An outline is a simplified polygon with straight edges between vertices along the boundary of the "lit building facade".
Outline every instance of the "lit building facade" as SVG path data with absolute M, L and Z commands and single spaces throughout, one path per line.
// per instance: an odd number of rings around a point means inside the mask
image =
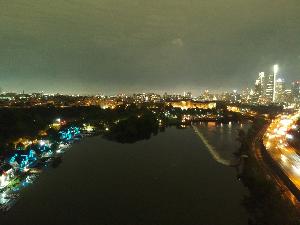
M 285 80 L 281 78 L 280 78 L 276 80 L 276 89 L 275 87 L 276 93 L 276 102 L 280 103 L 285 101 Z
M 267 76 L 265 90 L 265 96 L 268 103 L 273 102 L 273 98 L 275 90 L 274 87 L 275 86 L 274 81 L 274 75 L 272 74 L 270 74 Z
M 292 96 L 295 102 L 299 102 L 300 98 L 300 81 L 294 81 L 293 83 L 292 81 L 292 86 L 291 90 Z
M 201 109 L 212 109 L 216 108 L 216 102 L 202 102 L 194 101 L 188 100 L 190 101 L 176 101 L 166 102 L 166 104 L 171 106 L 175 108 L 188 109 L 198 108 Z
M 256 78 L 255 84 L 253 98 L 253 102 L 257 103 L 262 102 L 263 102 L 264 99 L 266 94 L 266 81 L 265 74 L 264 72 L 260 72 L 258 78 L 257 80 Z

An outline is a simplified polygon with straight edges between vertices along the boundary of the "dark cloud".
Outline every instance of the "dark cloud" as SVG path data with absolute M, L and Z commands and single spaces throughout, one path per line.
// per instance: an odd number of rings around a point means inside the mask
M 187 89 L 199 91 L 204 88 L 217 89 L 239 88 L 251 85 L 260 70 L 268 71 L 273 63 L 280 63 L 281 72 L 287 80 L 298 79 L 300 68 L 300 5 L 299 0 L 200 0 L 159 0 L 153 1 L 117 0 L 0 0 L 0 86 L 6 90 L 21 90 L 32 91 L 43 90 L 51 92 L 107 93 L 157 90 L 180 91 Z

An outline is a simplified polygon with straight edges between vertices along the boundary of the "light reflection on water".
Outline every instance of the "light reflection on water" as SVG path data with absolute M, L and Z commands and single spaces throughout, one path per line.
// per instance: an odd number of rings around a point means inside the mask
M 233 123 L 229 124 L 217 123 L 206 123 L 202 122 L 197 124 L 196 125 L 199 130 L 203 134 L 210 144 L 212 144 L 218 153 L 225 159 L 230 160 L 234 159 L 234 157 L 233 153 L 237 151 L 239 147 L 240 143 L 237 140 L 239 131 L 242 129 L 246 132 L 250 128 L 251 124 L 249 123 Z

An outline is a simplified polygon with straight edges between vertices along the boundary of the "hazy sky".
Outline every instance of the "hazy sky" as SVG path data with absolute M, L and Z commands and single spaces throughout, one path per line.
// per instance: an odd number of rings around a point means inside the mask
M 258 72 L 270 70 L 272 64 L 276 63 L 280 65 L 282 75 L 289 81 L 300 78 L 300 0 L 294 0 L 139 0 L 0 0 L 0 86 L 5 90 L 19 91 L 23 89 L 27 92 L 35 91 L 77 93 L 113 93 L 143 91 L 160 91 L 179 92 L 185 90 L 191 90 L 195 93 L 207 88 L 212 89 L 229 89 L 246 87 L 253 84 Z

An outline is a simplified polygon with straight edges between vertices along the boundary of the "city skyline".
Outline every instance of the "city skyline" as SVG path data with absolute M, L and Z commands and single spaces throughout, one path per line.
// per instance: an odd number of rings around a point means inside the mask
M 273 64 L 275 65 L 270 66 L 269 70 L 259 72 L 253 76 L 253 79 L 250 84 L 246 85 L 242 87 L 235 87 L 233 86 L 225 88 L 218 88 L 217 86 L 209 88 L 204 86 L 197 87 L 191 86 L 187 86 L 184 88 L 179 88 L 176 86 L 173 88 L 164 89 L 142 88 L 138 88 L 134 90 L 127 90 L 122 91 L 112 86 L 110 90 L 105 92 L 100 90 L 96 91 L 91 91 L 73 88 L 70 92 L 63 89 L 58 89 L 55 91 L 48 91 L 47 86 L 31 90 L 19 88 L 14 88 L 10 89 L 0 86 L 0 93 L 28 93 L 26 94 L 35 93 L 55 94 L 78 95 L 76 94 L 83 95 L 97 95 L 101 94 L 108 95 L 129 94 L 140 93 L 155 93 L 162 94 L 166 93 L 173 94 L 183 94 L 186 92 L 191 92 L 195 95 L 201 95 L 204 91 L 209 91 L 216 94 L 220 94 L 226 92 L 231 92 L 236 91 L 241 92 L 247 89 L 254 89 L 253 82 L 256 78 L 257 74 L 261 74 L 262 73 L 267 75 L 272 74 L 274 70 L 273 66 L 279 66 L 278 64 Z M 291 83 L 295 82 L 299 80 L 291 80 L 291 78 L 285 75 L 282 75 L 282 69 L 281 64 L 280 69 L 276 79 L 283 79 L 283 82 L 293 84 Z M 267 69 L 267 66 L 263 67 Z
M 213 88 L 212 89 L 204 88 L 197 89 L 192 92 L 190 87 L 179 91 L 175 89 L 171 90 L 140 90 L 132 92 L 110 92 L 106 93 L 102 92 L 94 93 L 77 93 L 79 92 L 68 93 L 61 91 L 53 92 L 49 92 L 42 90 L 27 92 L 23 89 L 22 91 L 4 90 L 0 87 L 0 94 L 13 93 L 23 94 L 40 93 L 47 95 L 54 95 L 58 94 L 88 96 L 104 95 L 109 96 L 115 96 L 124 94 L 131 95 L 141 93 L 153 93 L 162 95 L 167 93 L 173 95 L 183 95 L 188 94 L 195 97 L 209 91 L 210 93 L 215 94 L 230 93 L 234 92 L 241 93 L 245 91 L 253 92 L 253 95 L 257 94 L 261 95 L 264 93 L 254 93 L 257 92 L 266 92 L 263 94 L 270 95 L 271 102 L 275 102 L 278 92 L 284 92 L 286 90 L 291 90 L 295 84 L 300 82 L 299 80 L 293 80 L 291 83 L 289 77 L 281 76 L 281 68 L 278 64 L 274 64 L 271 71 L 262 71 L 258 73 L 258 77 L 255 81 L 253 87 L 253 83 L 248 86 L 241 88 L 233 87 L 230 89 L 221 89 L 217 90 Z M 270 88 L 266 86 L 271 85 Z M 277 89 L 279 84 L 279 91 Z M 265 88 L 267 90 L 261 90 Z M 269 91 L 271 93 L 265 93 Z M 271 82 L 268 84 L 266 83 Z

